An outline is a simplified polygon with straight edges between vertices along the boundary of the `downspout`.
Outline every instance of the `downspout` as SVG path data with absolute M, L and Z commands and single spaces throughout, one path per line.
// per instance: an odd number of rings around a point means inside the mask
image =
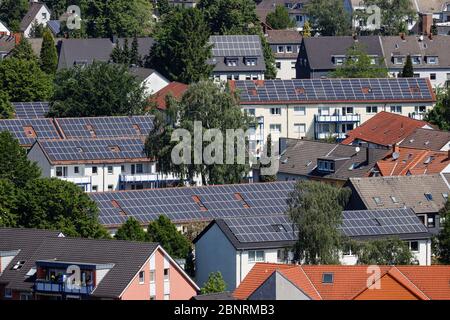
M 103 170 L 102 168 L 103 172 L 103 186 L 102 191 L 105 192 L 105 169 L 104 171 L 105 167 L 105 164 L 103 164 Z
M 286 135 L 289 140 L 289 104 L 287 104 L 286 107 L 286 113 L 287 129 L 287 135 Z

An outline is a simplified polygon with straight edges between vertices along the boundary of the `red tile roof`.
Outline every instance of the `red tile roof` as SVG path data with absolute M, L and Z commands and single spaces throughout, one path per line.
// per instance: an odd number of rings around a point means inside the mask
M 257 263 L 235 291 L 234 296 L 239 299 L 246 299 L 276 271 L 282 274 L 295 285 L 314 300 L 322 300 L 384 299 L 406 299 L 435 300 L 450 299 L 450 266 L 379 266 L 380 274 L 368 287 L 368 277 L 373 274 L 368 271 L 368 266 L 320 265 L 313 266 L 309 265 L 292 265 Z M 322 283 L 323 273 L 333 273 L 333 283 Z M 376 284 L 381 284 L 380 289 L 375 289 Z
M 170 95 L 175 98 L 175 99 L 180 100 L 188 88 L 188 85 L 178 82 L 172 82 L 159 91 L 154 94 L 151 99 L 152 101 L 156 103 L 157 108 L 164 110 L 166 109 L 166 97 Z
M 413 133 L 416 129 L 431 125 L 424 121 L 418 120 L 392 113 L 383 111 L 379 113 L 364 123 L 362 125 L 347 133 L 347 138 L 341 143 L 346 144 L 350 144 L 357 139 L 376 144 L 387 146 L 393 145 L 400 142 Z

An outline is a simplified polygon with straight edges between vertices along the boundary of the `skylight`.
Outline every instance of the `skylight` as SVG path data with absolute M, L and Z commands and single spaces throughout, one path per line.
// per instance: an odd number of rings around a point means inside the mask
M 398 201 L 395 196 L 392 196 L 390 197 L 393 203 L 398 203 Z
M 378 197 L 373 197 L 374 202 L 378 205 L 382 205 L 382 202 L 380 198 Z
M 425 193 L 425 195 L 424 193 L 425 197 L 428 201 L 432 201 L 433 199 L 433 197 L 431 193 Z
M 332 284 L 334 281 L 334 274 L 332 273 L 323 273 L 322 282 L 322 283 L 327 284 Z

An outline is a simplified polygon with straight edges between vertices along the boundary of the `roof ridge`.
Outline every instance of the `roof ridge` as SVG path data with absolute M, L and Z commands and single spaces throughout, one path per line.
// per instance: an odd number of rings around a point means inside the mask
M 394 272 L 393 274 L 392 271 L 392 270 L 396 270 L 397 271 L 403 276 L 405 280 L 407 280 L 410 285 L 411 285 L 416 289 L 422 294 L 430 300 L 432 299 L 422 290 L 411 280 L 399 269 L 394 265 L 388 270 L 388 272 L 387 273 L 392 276 L 398 281 L 397 277 Z
M 323 298 L 311 280 L 304 270 L 302 266 L 303 265 L 299 265 L 300 270 L 301 270 L 306 277 L 309 282 L 310 283 L 312 287 L 321 299 L 323 300 Z

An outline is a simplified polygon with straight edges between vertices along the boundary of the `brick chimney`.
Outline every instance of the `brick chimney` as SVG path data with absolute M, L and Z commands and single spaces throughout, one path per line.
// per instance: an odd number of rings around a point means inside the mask
M 431 33 L 431 28 L 433 24 L 433 15 L 428 13 L 426 14 L 422 14 L 420 15 L 419 32 L 425 35 L 430 35 Z
M 16 45 L 20 43 L 22 36 L 22 34 L 20 33 L 12 33 L 12 35 L 15 39 L 15 43 Z
M 400 149 L 398 145 L 396 144 L 394 144 L 392 150 L 393 153 L 399 153 L 400 151 Z

